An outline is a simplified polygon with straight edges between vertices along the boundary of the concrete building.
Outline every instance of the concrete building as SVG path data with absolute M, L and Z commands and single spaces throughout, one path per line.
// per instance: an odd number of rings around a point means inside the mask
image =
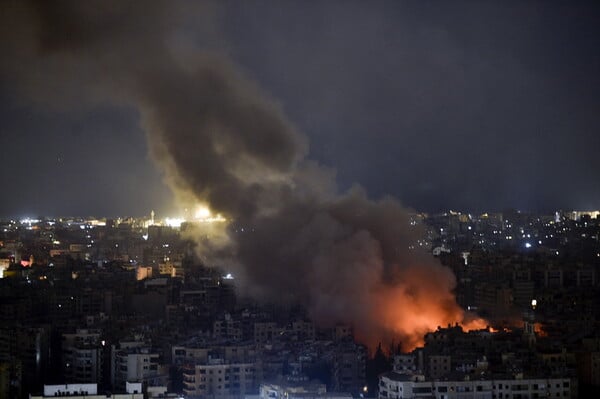
M 475 306 L 482 311 L 486 311 L 488 314 L 499 315 L 505 315 L 509 314 L 513 303 L 513 299 L 512 290 L 507 286 L 500 284 L 486 282 L 482 282 L 475 285 L 475 289 L 474 296 Z
M 315 340 L 315 327 L 313 323 L 309 321 L 297 320 L 292 322 L 288 332 L 295 336 L 299 340 Z
M 366 351 L 365 347 L 353 342 L 341 343 L 335 348 L 333 360 L 333 366 L 332 385 L 334 390 L 338 392 L 348 392 L 352 394 L 357 394 L 361 392 L 366 384 Z
M 409 375 L 392 372 L 381 374 L 379 385 L 379 399 L 425 398 L 448 399 L 512 399 L 535 398 L 571 398 L 571 381 L 567 378 L 539 379 L 507 379 L 503 378 L 495 379 L 477 379 L 471 380 L 465 375 L 455 380 L 427 380 L 421 375 Z
M 11 363 L 10 369 L 15 367 L 19 369 L 17 373 L 13 373 L 17 379 L 16 384 L 25 388 L 32 387 L 41 388 L 40 380 L 43 375 L 48 372 L 48 360 L 50 335 L 47 327 L 18 327 L 13 329 L 7 328 L 0 328 L 0 361 Z
M 262 377 L 262 370 L 257 360 L 256 350 L 251 343 L 233 344 L 226 342 L 218 342 L 208 343 L 203 341 L 199 342 L 192 341 L 182 345 L 172 347 L 173 363 L 182 367 L 183 373 L 183 390 L 186 396 L 203 396 L 210 395 L 217 397 L 242 396 L 248 394 L 256 394 L 258 390 L 258 384 Z
M 104 376 L 103 372 L 104 368 L 104 356 L 106 348 L 105 343 L 101 338 L 101 334 L 99 330 L 91 330 L 79 329 L 73 334 L 63 334 L 62 350 L 63 354 L 63 369 L 65 380 L 75 383 L 101 383 Z
M 281 328 L 278 327 L 277 323 L 268 321 L 270 322 L 254 322 L 254 339 L 255 343 L 259 344 L 271 342 L 281 331 Z
M 48 385 L 44 385 L 43 390 L 43 394 L 40 395 L 30 394 L 29 399 L 44 399 L 60 397 L 68 397 L 71 399 L 144 399 L 144 395 L 142 392 L 142 383 L 131 383 L 127 382 L 123 393 L 104 394 L 106 393 L 98 394 L 97 384 L 70 384 Z
M 337 324 L 334 328 L 334 336 L 335 340 L 343 340 L 348 338 L 353 337 L 353 327 L 349 325 L 345 324 Z
M 297 383 L 279 382 L 277 383 L 263 383 L 260 387 L 259 399 L 349 399 L 353 396 L 347 393 L 331 392 L 327 392 L 325 384 L 310 382 Z
M 393 371 L 403 374 L 413 374 L 416 370 L 416 358 L 414 355 L 404 354 L 395 355 L 393 359 Z
M 193 397 L 197 396 L 204 397 L 208 396 L 225 398 L 233 396 L 238 397 L 242 397 L 249 394 L 255 394 L 258 388 L 257 365 L 255 362 L 238 363 L 226 363 L 221 359 L 214 359 L 205 364 L 195 364 L 192 362 L 188 363 L 183 366 L 183 391 L 185 395 Z
M 451 370 L 451 364 L 452 358 L 448 355 L 430 355 L 428 358 L 428 369 L 430 378 L 437 379 L 450 372 Z
M 226 314 L 224 318 L 220 320 L 215 320 L 213 324 L 213 338 L 232 340 L 233 341 L 238 341 L 242 340 L 243 336 L 242 324 L 240 320 L 234 319 L 230 314 Z
M 113 345 L 111 356 L 111 378 L 112 386 L 118 389 L 124 389 L 127 382 L 146 382 L 150 385 L 163 385 L 168 377 L 168 371 L 161 366 L 160 361 L 160 354 L 151 348 L 144 346 L 122 347 L 118 349 Z

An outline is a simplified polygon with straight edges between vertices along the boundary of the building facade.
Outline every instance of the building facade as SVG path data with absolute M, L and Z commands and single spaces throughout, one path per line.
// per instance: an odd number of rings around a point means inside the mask
M 379 399 L 432 398 L 441 399 L 520 399 L 531 398 L 573 398 L 571 391 L 571 381 L 567 378 L 541 379 L 514 379 L 448 380 L 441 381 L 437 380 L 426 380 L 422 375 L 409 375 L 389 372 L 380 376 Z

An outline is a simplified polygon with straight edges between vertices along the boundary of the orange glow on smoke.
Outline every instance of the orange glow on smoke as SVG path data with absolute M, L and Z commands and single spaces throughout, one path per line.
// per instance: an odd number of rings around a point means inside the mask
M 494 328 L 490 327 L 489 328 L 489 332 L 493 333 L 497 333 L 501 332 L 508 333 L 512 332 L 512 330 L 508 328 L 504 327 L 503 327 L 499 329 Z
M 473 318 L 475 319 L 468 320 L 464 320 L 461 322 L 459 322 L 464 331 L 473 331 L 487 329 L 488 327 L 488 322 L 485 320 L 481 318 Z
M 541 323 L 538 322 L 534 324 L 534 331 L 537 336 L 542 337 L 547 337 L 548 335 L 546 331 L 545 332 Z
M 435 331 L 439 327 L 445 327 L 458 324 L 466 331 L 486 329 L 488 325 L 487 321 L 466 313 L 456 302 L 452 290 L 454 286 L 454 277 L 450 271 L 436 266 L 415 267 L 404 270 L 393 285 L 384 285 L 371 293 L 373 302 L 372 311 L 373 325 L 379 326 L 381 331 L 362 331 L 359 327 L 355 328 L 357 338 L 371 348 L 375 348 L 379 343 L 388 344 L 392 342 L 399 343 L 403 351 L 407 352 L 423 345 L 425 333 Z

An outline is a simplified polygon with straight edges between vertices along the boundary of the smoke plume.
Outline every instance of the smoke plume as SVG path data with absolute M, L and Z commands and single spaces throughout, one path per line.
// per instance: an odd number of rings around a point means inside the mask
M 218 232 L 213 225 L 208 239 L 198 234 L 199 254 L 210 265 L 219 265 L 232 271 L 244 293 L 261 299 L 303 304 L 320 324 L 351 323 L 359 339 L 371 345 L 396 339 L 408 350 L 421 342 L 423 335 L 439 326 L 463 321 L 465 315 L 454 299 L 455 276 L 430 256 L 410 249 L 423 231 L 412 225 L 409 212 L 393 198 L 372 201 L 358 185 L 343 193 L 335 187 L 335 173 L 308 158 L 308 140 L 287 120 L 280 106 L 228 59 L 213 24 L 214 7 L 210 4 L 152 2 L 141 5 L 135 2 L 78 1 L 42 2 L 6 2 L 2 7 L 2 79 L 11 80 L 24 98 L 46 106 L 77 107 L 81 102 L 117 104 L 135 109 L 146 133 L 151 153 L 179 201 L 189 208 L 201 203 L 228 220 Z

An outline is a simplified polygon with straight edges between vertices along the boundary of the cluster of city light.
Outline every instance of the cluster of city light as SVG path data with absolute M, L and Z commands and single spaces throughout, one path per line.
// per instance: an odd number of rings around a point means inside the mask
M 192 218 L 190 219 L 183 217 L 168 217 L 164 219 L 164 224 L 167 226 L 178 228 L 183 224 L 181 223 L 190 222 L 213 223 L 227 222 L 227 219 L 220 214 L 213 214 L 211 210 L 205 205 L 199 205 L 194 213 Z
M 187 221 L 183 218 L 171 218 L 167 217 L 164 221 L 166 226 L 179 228 L 183 222 Z
M 27 224 L 31 225 L 32 224 L 39 223 L 40 221 L 39 219 L 23 218 L 25 219 L 21 219 L 20 222 L 22 225 Z
M 194 216 L 195 216 L 196 221 L 204 222 L 209 223 L 220 222 L 224 222 L 227 220 L 219 214 L 213 214 L 207 206 L 201 205 L 197 209 Z

